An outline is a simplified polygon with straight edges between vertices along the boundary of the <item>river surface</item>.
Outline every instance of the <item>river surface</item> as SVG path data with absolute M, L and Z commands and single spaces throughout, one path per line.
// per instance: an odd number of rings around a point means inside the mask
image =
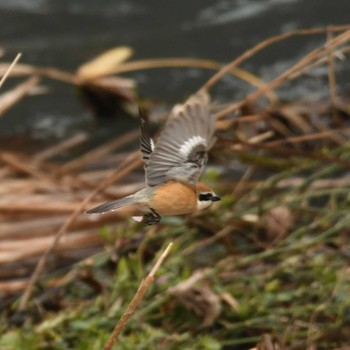
M 189 57 L 210 59 L 222 62 L 228 62 L 259 42 L 271 36 L 299 28 L 307 28 L 350 23 L 350 1 L 346 0 L 224 0 L 214 1 L 204 0 L 178 1 L 150 0 L 146 1 L 126 0 L 0 0 L 0 47 L 6 51 L 1 61 L 11 61 L 18 51 L 24 53 L 21 62 L 42 66 L 50 66 L 73 72 L 79 65 L 111 47 L 127 45 L 135 49 L 134 59 L 178 57 Z M 137 121 L 122 117 L 118 120 L 106 120 L 97 123 L 90 110 L 84 107 L 72 86 L 44 79 L 44 85 L 50 88 L 50 93 L 26 98 L 9 111 L 0 120 L 0 148 L 40 147 L 46 142 L 55 142 L 68 137 L 80 131 L 84 131 L 101 139 L 115 136 L 134 127 Z M 129 75 L 138 81 L 138 91 L 141 96 L 169 103 L 178 102 L 200 86 L 214 73 L 193 68 L 189 69 L 178 68 L 142 71 Z M 242 66 L 265 79 L 270 79 L 287 68 L 312 49 L 325 42 L 325 37 L 321 35 L 293 39 L 270 47 Z M 223 79 L 214 92 L 220 99 L 232 102 L 244 96 L 251 88 L 237 79 L 232 77 Z M 282 96 L 293 99 L 327 91 L 327 84 L 322 88 L 318 79 L 310 79 L 297 89 L 281 90 Z M 345 68 L 341 83 L 346 89 L 349 79 L 349 70 Z M 5 92 L 14 82 L 9 80 L 0 92 Z M 326 77 L 326 69 L 317 73 Z

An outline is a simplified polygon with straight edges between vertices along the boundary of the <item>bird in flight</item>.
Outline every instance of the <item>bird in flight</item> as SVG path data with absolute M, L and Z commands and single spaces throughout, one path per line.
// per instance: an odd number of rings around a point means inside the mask
M 189 98 L 184 104 L 175 106 L 172 110 L 163 130 L 155 144 L 149 135 L 145 119 L 141 115 L 140 132 L 140 148 L 144 162 L 146 187 L 135 193 L 121 199 L 105 203 L 85 212 L 89 214 L 103 213 L 116 210 L 123 207 L 135 204 L 147 211 L 142 217 L 135 217 L 135 221 L 141 221 L 147 225 L 157 224 L 163 215 L 179 215 L 190 214 L 208 207 L 213 202 L 220 200 L 219 196 L 214 193 L 208 186 L 198 182 L 200 176 L 207 161 L 208 152 L 214 142 L 215 123 L 216 119 L 215 115 L 211 114 L 209 108 L 209 97 L 206 92 L 200 91 Z

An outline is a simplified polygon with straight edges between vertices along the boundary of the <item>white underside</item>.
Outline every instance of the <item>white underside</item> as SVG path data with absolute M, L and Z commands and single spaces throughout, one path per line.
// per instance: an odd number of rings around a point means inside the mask
M 204 209 L 208 207 L 212 204 L 212 201 L 203 201 L 197 200 L 197 209 L 200 210 Z

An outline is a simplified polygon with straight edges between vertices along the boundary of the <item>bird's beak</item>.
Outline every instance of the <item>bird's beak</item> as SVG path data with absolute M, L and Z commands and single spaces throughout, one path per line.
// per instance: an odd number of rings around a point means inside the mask
M 221 197 L 216 195 L 212 196 L 211 200 L 213 201 L 217 201 L 221 200 Z

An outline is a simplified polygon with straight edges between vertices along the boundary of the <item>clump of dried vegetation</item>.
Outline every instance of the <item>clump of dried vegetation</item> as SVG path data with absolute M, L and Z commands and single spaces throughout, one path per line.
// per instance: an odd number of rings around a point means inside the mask
M 220 204 L 201 214 L 186 218 L 164 218 L 159 225 L 148 228 L 129 220 L 132 209 L 126 208 L 113 213 L 93 218 L 81 215 L 86 207 L 133 192 L 143 186 L 141 171 L 139 181 L 128 181 L 129 174 L 143 165 L 138 151 L 127 153 L 122 148 L 138 138 L 138 130 L 133 131 L 72 159 L 57 161 L 55 157 L 86 142 L 86 135 L 77 135 L 35 154 L 0 150 L 0 265 L 1 349 L 112 349 L 231 349 L 345 349 L 350 342 L 349 194 L 350 180 L 347 173 L 350 166 L 349 139 L 350 102 L 348 97 L 337 85 L 337 67 L 340 56 L 345 63 L 350 41 L 349 26 L 291 32 L 266 40 L 223 67 L 216 62 L 187 59 L 136 61 L 126 62 L 131 53 L 127 47 L 114 50 L 83 66 L 74 75 L 51 68 L 42 68 L 19 64 L 13 67 L 10 76 L 22 76 L 26 79 L 11 91 L 0 90 L 0 117 L 23 97 L 35 89 L 43 78 L 57 79 L 75 85 L 100 108 L 105 95 L 130 104 L 136 100 L 134 81 L 114 75 L 147 68 L 190 66 L 219 70 L 202 88 L 209 91 L 224 74 L 232 74 L 256 86 L 256 90 L 243 100 L 225 105 L 212 105 L 217 116 L 218 140 L 211 153 L 211 166 L 204 178 L 224 197 Z M 236 67 L 268 46 L 296 35 L 304 35 L 305 41 L 312 35 L 324 35 L 327 45 L 316 48 L 270 82 L 265 82 Z M 320 65 L 328 68 L 329 99 L 280 102 L 277 89 L 291 80 L 296 80 Z M 165 261 L 157 263 L 147 281 L 147 287 L 139 284 L 151 269 L 156 258 L 171 241 L 173 246 Z M 244 169 L 243 175 L 236 181 L 232 175 L 232 164 L 238 160 Z M 2 75 L 9 70 L 9 63 L 0 65 Z M 257 103 L 263 95 L 266 103 Z

